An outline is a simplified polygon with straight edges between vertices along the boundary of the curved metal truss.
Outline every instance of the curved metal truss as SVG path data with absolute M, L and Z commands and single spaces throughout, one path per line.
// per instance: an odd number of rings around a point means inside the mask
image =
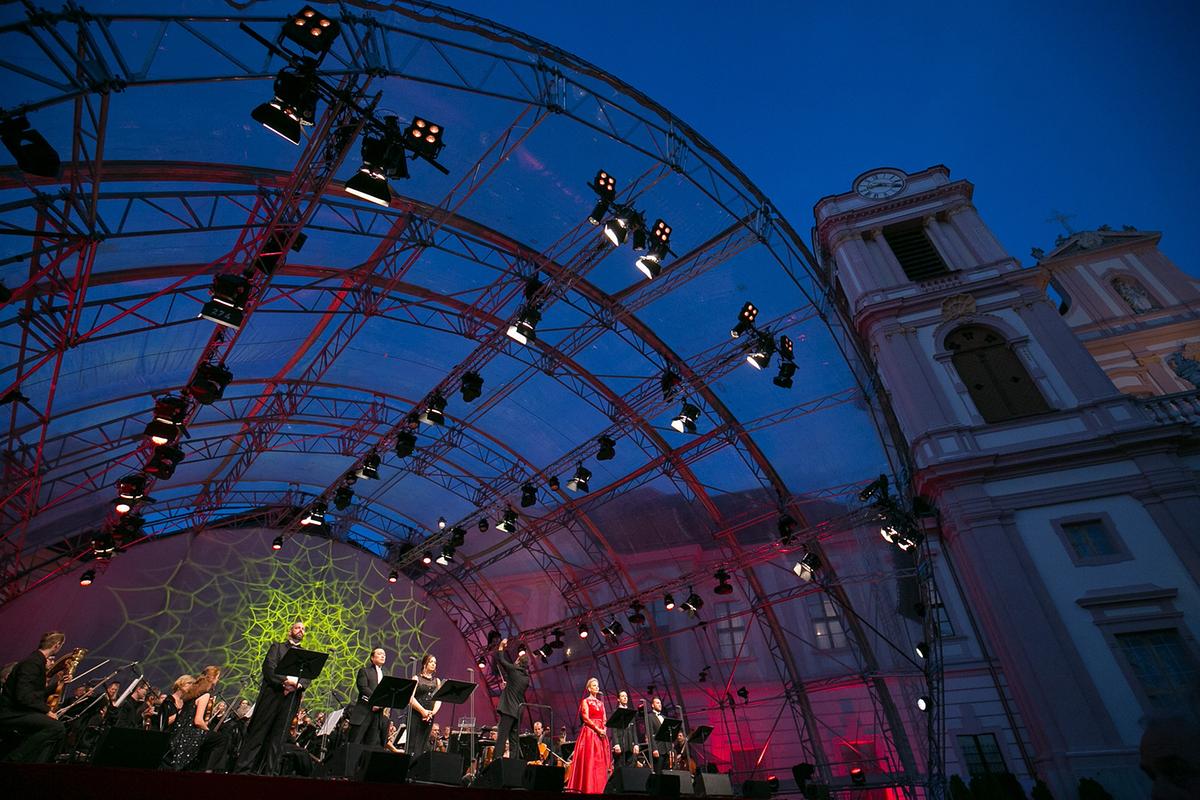
M 766 589 L 755 568 L 771 556 L 740 544 L 736 532 L 785 512 L 796 519 L 809 550 L 819 554 L 821 528 L 809 524 L 804 510 L 815 497 L 855 494 L 857 485 L 792 495 L 754 436 L 799 416 L 849 402 L 868 408 L 894 472 L 905 482 L 908 454 L 874 378 L 815 258 L 766 197 L 708 142 L 648 98 L 573 56 L 503 27 L 430 4 L 390 4 L 388 22 L 342 7 L 343 36 L 321 70 L 348 97 L 364 98 L 372 82 L 397 79 L 512 103 L 513 119 L 437 204 L 400 197 L 385 209 L 350 200 L 335 177 L 362 124 L 360 104 L 335 102 L 323 111 L 291 171 L 212 163 L 111 161 L 104 158 L 111 93 L 170 86 L 271 79 L 279 66 L 235 26 L 271 29 L 279 18 L 35 12 L 0 29 L 6 54 L 34 46 L 59 72 L 39 75 L 4 57 L 0 67 L 45 89 L 9 114 L 31 113 L 68 103 L 74 107 L 71 157 L 58 182 L 0 170 L 0 192 L 28 187 L 28 195 L 0 206 L 0 231 L 30 243 L 1 262 L 29 266 L 0 324 L 12 357 L 0 360 L 0 395 L 10 401 L 1 540 L 6 600 L 62 572 L 89 552 L 90 530 L 30 538 L 40 514 L 101 503 L 115 476 L 143 464 L 149 453 L 141 434 L 145 411 L 128 411 L 132 397 L 115 395 L 102 404 L 67 409 L 54 392 L 65 353 L 77 347 L 184 324 L 176 306 L 203 303 L 207 275 L 256 260 L 271 242 L 291 244 L 305 231 L 333 233 L 373 244 L 372 257 L 348 271 L 283 256 L 275 273 L 257 277 L 246 315 L 313 313 L 321 322 L 274 375 L 238 376 L 224 399 L 189 414 L 188 464 L 213 463 L 207 481 L 159 487 L 160 502 L 146 513 L 146 538 L 232 523 L 248 515 L 289 531 L 299 526 L 298 508 L 331 496 L 345 470 L 287 491 L 256 489 L 247 473 L 265 452 L 302 452 L 361 462 L 369 452 L 388 450 L 433 393 L 451 394 L 465 374 L 501 357 L 521 364 L 517 377 L 466 410 L 396 470 L 432 481 L 477 508 L 470 518 L 497 515 L 526 481 L 546 482 L 585 458 L 600 434 L 631 444 L 643 453 L 642 466 L 579 498 L 560 493 L 502 546 L 437 572 L 405 571 L 446 608 L 472 649 L 483 651 L 490 630 L 521 625 L 486 577 L 487 568 L 519 553 L 531 556 L 561 596 L 569 619 L 586 618 L 663 588 L 640 586 L 594 516 L 599 507 L 652 480 L 664 478 L 704 513 L 722 563 L 741 571 L 754 617 L 768 643 L 802 749 L 827 780 L 830 762 L 809 697 L 821 687 L 805 681 L 774 608 L 818 589 L 851 610 L 850 596 L 830 567 L 821 582 L 781 593 Z M 467 203 L 544 120 L 560 116 L 638 152 L 655 165 L 626 191 L 630 203 L 668 175 L 678 176 L 729 218 L 726 228 L 675 257 L 656 280 L 610 294 L 587 278 L 609 252 L 582 220 L 541 251 L 466 216 Z M 827 326 L 856 383 L 754 419 L 738 419 L 710 387 L 744 359 L 744 343 L 729 341 L 681 358 L 636 313 L 751 248 L 766 252 L 806 302 L 767 323 L 777 333 L 812 322 Z M 421 398 L 330 383 L 328 371 L 364 327 L 374 319 L 446 332 L 474 343 L 474 349 Z M 478 424 L 490 409 L 535 377 L 547 377 L 610 420 L 609 426 L 547 464 L 534 464 Z M 328 533 L 405 568 L 446 537 L 384 504 L 385 482 L 330 525 Z M 869 692 L 897 760 L 896 787 L 940 786 L 932 745 L 924 776 L 861 618 L 849 615 L 858 679 Z M 215 232 L 233 236 L 234 247 L 215 260 L 95 270 L 100 243 Z M 542 307 L 563 303 L 585 320 L 560 341 L 515 348 L 504 334 L 530 276 L 545 275 L 538 299 Z M 691 465 L 722 449 L 734 454 L 762 489 L 762 505 L 729 519 Z M 647 377 L 619 392 L 577 358 L 602 336 L 614 336 L 644 360 Z M 433 251 L 479 268 L 491 279 L 467 295 L 443 293 L 407 279 L 413 266 Z M 676 447 L 663 437 L 660 423 L 671 409 L 658 381 L 670 369 L 713 426 Z M 680 695 L 680 679 L 660 648 L 663 636 L 652 623 L 639 636 L 654 682 Z M 197 356 L 196 365 L 224 361 L 240 337 L 217 328 Z M 613 685 L 627 683 L 613 649 L 596 645 L 588 655 Z M 160 42 L 179 35 L 210 57 L 178 63 Z M 582 568 L 559 551 L 564 540 L 589 559 Z M 51 387 L 33 404 L 20 390 L 35 382 Z M 119 30 L 133 23 L 151 34 L 131 43 Z M 237 425 L 232 438 L 205 428 Z M 181 391 L 182 385 L 161 385 L 149 394 Z M 485 470 L 456 463 L 460 451 Z M 71 426 L 72 416 L 103 421 Z

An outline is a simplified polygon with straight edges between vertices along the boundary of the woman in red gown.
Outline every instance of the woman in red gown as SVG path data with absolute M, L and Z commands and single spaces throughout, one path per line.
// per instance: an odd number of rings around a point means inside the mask
M 580 713 L 582 727 L 573 752 L 570 774 L 567 784 L 567 790 L 582 793 L 603 794 L 610 769 L 610 750 L 605 731 L 606 712 L 602 701 L 598 698 L 599 688 L 598 680 L 594 677 L 589 679 L 586 686 L 587 696 L 581 700 Z

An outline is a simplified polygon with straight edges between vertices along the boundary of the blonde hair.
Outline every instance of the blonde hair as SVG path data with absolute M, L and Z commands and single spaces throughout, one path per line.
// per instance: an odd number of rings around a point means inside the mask
M 195 683 L 195 678 L 189 674 L 184 674 L 179 676 L 172 685 L 171 693 L 180 692 L 187 686 Z
M 211 691 L 220 675 L 220 667 L 213 665 L 205 667 L 202 673 L 199 677 L 195 678 L 192 685 L 184 691 L 182 695 L 185 700 L 191 700 Z
M 45 650 L 65 642 L 65 634 L 58 631 L 51 631 L 43 634 L 39 642 L 38 649 Z

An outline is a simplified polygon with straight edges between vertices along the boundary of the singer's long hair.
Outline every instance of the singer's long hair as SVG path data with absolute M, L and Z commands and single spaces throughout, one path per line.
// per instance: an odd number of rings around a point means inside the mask
M 197 698 L 206 693 L 210 692 L 216 683 L 221 671 L 220 667 L 213 665 L 205 667 L 201 675 L 196 678 L 194 684 L 183 691 L 182 696 L 185 702 Z

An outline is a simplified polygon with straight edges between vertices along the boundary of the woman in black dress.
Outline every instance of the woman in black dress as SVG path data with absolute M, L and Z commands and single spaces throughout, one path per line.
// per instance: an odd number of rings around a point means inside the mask
M 195 769 L 201 747 L 208 735 L 208 709 L 212 701 L 212 690 L 216 685 L 221 668 L 209 665 L 191 687 L 182 694 L 183 704 L 173 727 L 167 760 L 170 768 L 176 770 Z
M 413 678 L 418 682 L 410 704 L 409 716 L 410 722 L 406 735 L 407 749 L 411 757 L 415 759 L 427 750 L 434 717 L 441 705 L 441 701 L 433 701 L 433 696 L 441 685 L 441 681 L 434 676 L 437 663 L 436 657 L 429 653 L 422 659 L 420 672 Z

